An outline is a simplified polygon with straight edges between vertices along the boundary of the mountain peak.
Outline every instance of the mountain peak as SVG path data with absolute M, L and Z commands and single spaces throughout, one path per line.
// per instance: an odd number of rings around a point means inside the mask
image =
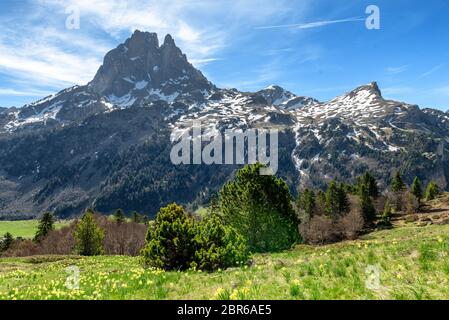
M 176 46 L 175 43 L 174 39 L 173 38 L 170 34 L 167 34 L 165 37 L 164 42 L 164 46 Z
M 203 90 L 210 91 L 213 86 L 203 75 L 188 62 L 187 58 L 175 44 L 174 40 L 170 34 L 166 35 L 162 46 L 159 46 L 157 33 L 144 32 L 137 29 L 125 42 L 106 54 L 103 64 L 99 69 L 93 80 L 89 84 L 89 90 L 102 96 L 110 97 L 109 101 L 113 104 L 119 103 L 127 106 L 142 102 L 150 102 L 156 100 L 172 100 L 181 95 Z
M 379 98 L 382 98 L 381 90 L 380 90 L 378 85 L 377 82 L 373 81 L 368 84 L 358 87 L 354 90 L 349 93 L 349 95 L 357 95 L 364 92 Z

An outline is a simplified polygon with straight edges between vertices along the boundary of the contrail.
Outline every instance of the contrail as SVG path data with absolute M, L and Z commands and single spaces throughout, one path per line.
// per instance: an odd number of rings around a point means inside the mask
M 259 30 L 267 29 L 284 28 L 293 28 L 304 29 L 315 28 L 333 24 L 349 22 L 363 21 L 367 18 L 358 17 L 354 17 L 352 18 L 336 20 L 327 20 L 308 23 L 302 24 L 293 24 L 279 25 L 267 26 L 257 27 L 254 29 Z

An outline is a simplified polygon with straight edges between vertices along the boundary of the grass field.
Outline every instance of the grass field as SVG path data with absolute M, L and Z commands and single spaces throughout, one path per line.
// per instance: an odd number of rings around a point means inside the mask
M 0 236 L 3 236 L 6 232 L 10 232 L 14 237 L 33 238 L 37 229 L 38 224 L 38 220 L 22 220 L 20 221 L 0 221 Z M 70 223 L 67 221 L 59 221 L 54 224 L 56 229 L 62 228 L 64 226 Z
M 0 299 L 275 299 L 449 299 L 449 225 L 444 226 L 404 227 L 371 233 L 360 240 L 319 247 L 301 245 L 289 251 L 277 254 L 255 255 L 252 266 L 231 269 L 210 274 L 202 272 L 167 272 L 143 269 L 139 263 L 139 258 L 125 257 L 101 257 L 54 256 L 0 259 Z M 81 272 L 79 290 L 70 290 L 66 288 L 68 266 L 77 266 Z M 379 284 L 371 279 L 372 270 L 379 270 Z

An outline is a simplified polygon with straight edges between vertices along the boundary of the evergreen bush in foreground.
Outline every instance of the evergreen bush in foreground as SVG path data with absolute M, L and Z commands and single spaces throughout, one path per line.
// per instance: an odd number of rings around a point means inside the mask
M 196 221 L 184 211 L 182 207 L 176 204 L 172 204 L 160 210 L 154 223 L 149 227 L 146 246 L 142 251 L 142 258 L 144 266 L 168 270 L 182 270 L 193 269 L 211 271 L 239 265 L 248 262 L 249 256 L 245 241 L 234 229 L 224 225 L 216 214 L 201 221 Z

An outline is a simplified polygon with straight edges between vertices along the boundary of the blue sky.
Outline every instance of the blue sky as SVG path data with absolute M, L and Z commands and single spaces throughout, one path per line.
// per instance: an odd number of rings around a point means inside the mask
M 377 81 L 385 97 L 445 110 L 449 109 L 449 1 L 443 0 L 295 0 L 208 0 L 151 1 L 71 0 L 1 0 L 0 8 L 0 106 L 19 106 L 75 84 L 85 84 L 93 77 L 105 53 L 125 40 L 134 29 L 157 32 L 160 38 L 170 32 L 192 62 L 213 82 L 221 87 L 233 87 L 247 91 L 257 90 L 276 83 L 297 94 L 311 96 L 324 101 L 372 81 Z M 380 30 L 369 30 L 365 27 L 366 9 L 370 5 L 377 5 L 380 10 Z M 66 21 L 74 5 L 80 11 L 80 29 L 66 29 Z

